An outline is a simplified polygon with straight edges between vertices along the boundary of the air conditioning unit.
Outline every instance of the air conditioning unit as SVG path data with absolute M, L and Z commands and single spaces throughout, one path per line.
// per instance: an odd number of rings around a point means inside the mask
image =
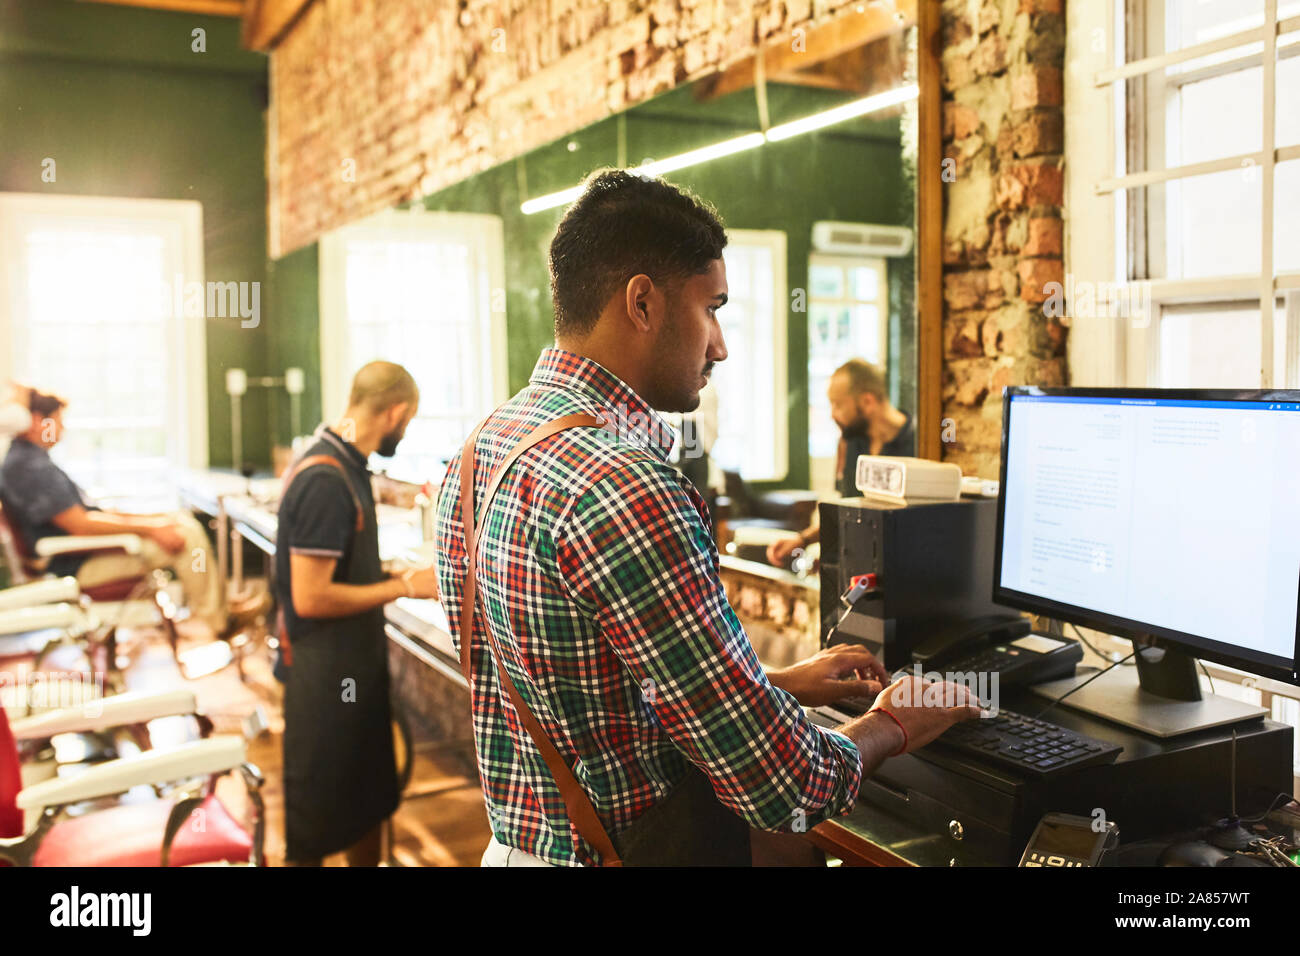
M 909 227 L 832 221 L 814 222 L 812 233 L 812 243 L 815 250 L 828 253 L 880 257 L 893 257 L 907 255 L 912 250 L 913 234 Z

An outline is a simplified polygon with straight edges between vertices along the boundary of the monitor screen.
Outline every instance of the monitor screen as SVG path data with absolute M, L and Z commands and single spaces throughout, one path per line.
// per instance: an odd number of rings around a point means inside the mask
M 1300 392 L 1256 392 L 1070 389 L 1012 389 L 1006 394 L 994 601 L 1128 635 L 1151 634 L 1182 643 L 1199 656 L 1285 679 L 1295 678 L 1300 587 Z

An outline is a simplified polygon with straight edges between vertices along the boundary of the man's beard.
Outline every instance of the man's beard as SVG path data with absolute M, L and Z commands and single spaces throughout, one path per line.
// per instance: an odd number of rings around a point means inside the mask
M 376 451 L 378 455 L 387 458 L 393 457 L 403 436 L 398 432 L 393 432 L 383 437 Z
M 841 428 L 842 437 L 846 440 L 859 439 L 864 439 L 868 437 L 869 433 L 869 423 L 865 416 L 860 415 L 855 421 Z

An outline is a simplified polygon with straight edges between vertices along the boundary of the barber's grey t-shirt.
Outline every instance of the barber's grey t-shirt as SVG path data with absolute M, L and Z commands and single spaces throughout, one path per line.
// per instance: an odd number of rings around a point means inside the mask
M 65 472 L 51 460 L 48 450 L 19 436 L 12 441 L 0 469 L 0 492 L 6 511 L 29 546 L 41 538 L 68 534 L 51 521 L 55 516 L 77 505 L 93 510 L 94 506 Z M 54 556 L 50 561 L 49 570 L 56 575 L 74 575 L 88 555 L 71 554 Z

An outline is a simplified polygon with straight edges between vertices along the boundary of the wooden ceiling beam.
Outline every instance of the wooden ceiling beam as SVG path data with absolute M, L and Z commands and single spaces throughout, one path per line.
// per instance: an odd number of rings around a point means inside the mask
M 312 0 L 246 0 L 241 31 L 241 43 L 247 49 L 266 52 L 278 44 Z
M 915 24 L 917 0 L 871 0 L 860 13 L 854 8 L 821 25 L 813 27 L 796 43 L 788 35 L 769 41 L 758 54 L 763 56 L 766 76 L 773 78 L 805 70 L 903 30 Z M 721 71 L 699 80 L 695 88 L 696 99 L 708 100 L 753 87 L 757 81 L 756 55 L 750 55 Z
M 244 14 L 245 0 L 82 0 L 82 2 L 90 2 L 204 15 L 221 16 L 239 18 Z

